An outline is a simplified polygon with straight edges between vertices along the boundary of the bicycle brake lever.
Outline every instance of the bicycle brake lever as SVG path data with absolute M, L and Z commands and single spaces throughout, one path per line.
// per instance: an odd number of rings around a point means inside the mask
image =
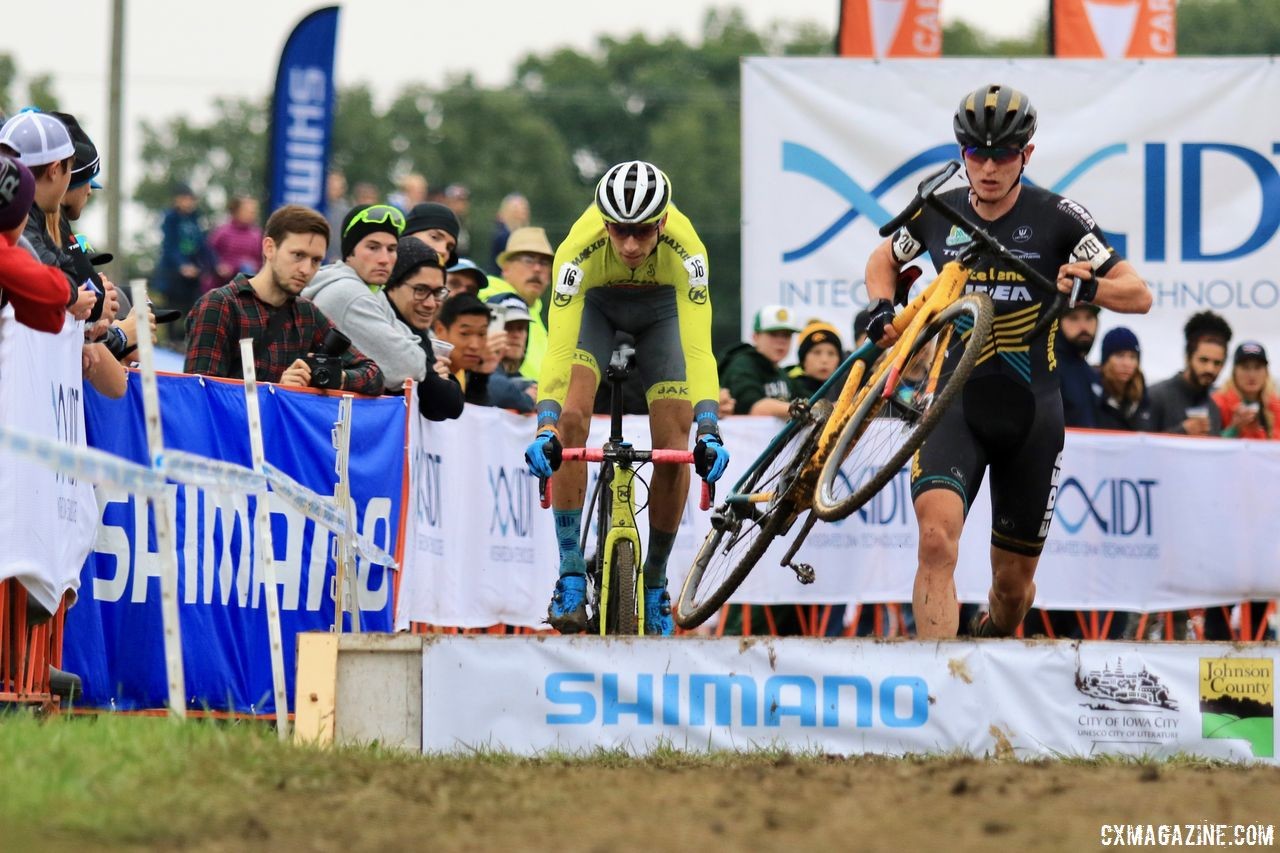
M 539 493 L 540 507 L 544 509 L 551 507 L 551 495 L 552 491 L 550 479 L 539 477 Z
M 699 509 L 706 512 L 714 503 L 715 485 L 704 480 L 702 483 L 702 488 Z

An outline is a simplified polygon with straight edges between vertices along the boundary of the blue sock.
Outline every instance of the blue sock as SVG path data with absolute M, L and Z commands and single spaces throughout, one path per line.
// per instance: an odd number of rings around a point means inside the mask
M 660 531 L 651 526 L 649 533 L 649 541 L 643 569 L 645 586 L 650 589 L 664 588 L 667 584 L 666 565 L 678 533 Z
M 553 510 L 560 561 L 559 570 L 560 577 L 571 574 L 585 574 L 586 567 L 584 557 L 579 549 L 579 539 L 582 515 L 582 508 L 574 510 Z

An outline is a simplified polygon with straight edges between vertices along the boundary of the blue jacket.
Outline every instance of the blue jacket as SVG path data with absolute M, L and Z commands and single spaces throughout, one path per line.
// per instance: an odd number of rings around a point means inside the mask
M 1101 386 L 1097 370 L 1088 364 L 1085 358 L 1059 334 L 1055 341 L 1055 351 L 1059 366 L 1059 380 L 1063 405 L 1064 421 L 1066 427 L 1098 428 L 1096 402 L 1098 391 L 1094 386 Z

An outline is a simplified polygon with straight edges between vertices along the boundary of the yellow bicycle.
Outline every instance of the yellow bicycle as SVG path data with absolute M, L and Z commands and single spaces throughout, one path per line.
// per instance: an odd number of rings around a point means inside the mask
M 779 536 L 786 535 L 805 512 L 812 511 L 779 560 L 803 583 L 814 582 L 813 567 L 793 560 L 816 520 L 840 521 L 859 509 L 896 476 L 933 429 L 981 356 L 991 337 L 994 309 L 987 294 L 964 292 L 971 270 L 983 259 L 997 259 L 1043 287 L 1057 289 L 984 230 L 936 198 L 937 190 L 960 169 L 956 160 L 922 182 L 910 206 L 879 230 L 887 237 L 929 204 L 973 238 L 920 294 L 907 303 L 907 293 L 899 292 L 896 301 L 905 306 L 892 323 L 900 338 L 885 352 L 870 341 L 853 351 L 811 398 L 794 401 L 785 425 L 712 513 L 712 527 L 696 558 L 674 607 L 675 622 L 685 629 L 701 624 L 721 607 Z M 1022 338 L 1029 342 L 1055 320 L 1063 301 L 1059 299 Z M 827 397 L 840 381 L 844 384 L 834 404 Z
M 588 633 L 607 635 L 641 635 L 645 634 L 641 546 L 636 517 L 635 484 L 638 478 L 636 467 L 642 464 L 693 464 L 694 454 L 690 451 L 636 449 L 622 434 L 623 408 L 622 385 L 634 365 L 635 349 L 626 343 L 615 351 L 605 372 L 605 379 L 611 385 L 610 436 L 602 448 L 563 448 L 562 460 L 602 463 L 586 512 L 578 545 L 586 555 L 592 520 L 596 521 L 596 547 L 594 557 L 588 561 L 587 585 Z M 540 479 L 541 507 L 550 507 L 550 480 Z M 710 507 L 712 488 L 704 480 L 701 502 L 703 511 Z

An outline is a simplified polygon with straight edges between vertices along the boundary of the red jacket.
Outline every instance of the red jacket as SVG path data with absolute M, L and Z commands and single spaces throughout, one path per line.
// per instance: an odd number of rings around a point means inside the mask
M 1280 438 L 1280 432 L 1277 428 L 1280 423 L 1280 400 L 1273 395 L 1267 397 L 1264 401 L 1270 428 L 1270 435 L 1264 430 L 1261 418 L 1251 426 L 1239 430 L 1237 438 L 1270 439 Z M 1221 413 L 1224 430 L 1232 425 L 1234 416 L 1242 401 L 1237 392 L 1228 387 L 1211 395 Z
M 0 239 L 0 291 L 5 299 L 13 305 L 18 321 L 36 330 L 52 333 L 60 332 L 67 314 L 68 301 L 71 295 L 67 276 L 58 268 L 42 264 L 24 249 Z

